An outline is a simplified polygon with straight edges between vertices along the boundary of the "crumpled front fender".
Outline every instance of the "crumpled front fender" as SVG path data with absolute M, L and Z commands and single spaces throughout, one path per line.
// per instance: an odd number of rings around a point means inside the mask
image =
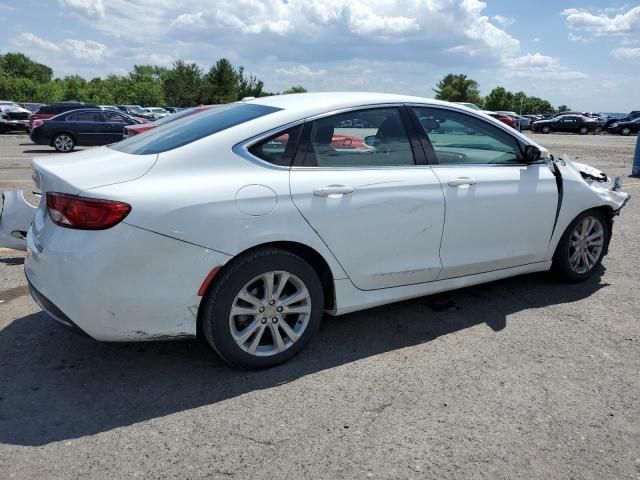
M 14 190 L 1 193 L 3 202 L 0 212 L 0 247 L 10 248 L 12 249 L 26 251 L 26 233 L 34 218 L 37 208 L 26 201 L 22 190 Z

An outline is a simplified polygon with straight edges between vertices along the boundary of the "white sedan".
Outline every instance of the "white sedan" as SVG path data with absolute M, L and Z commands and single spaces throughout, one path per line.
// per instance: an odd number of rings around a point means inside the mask
M 339 315 L 383 304 L 527 273 L 554 269 L 556 275 L 573 282 L 589 278 L 608 250 L 613 218 L 630 198 L 617 183 L 595 169 L 556 158 L 526 137 L 498 121 L 460 105 L 408 96 L 364 93 L 319 93 L 258 98 L 199 113 L 114 144 L 69 155 L 34 159 L 34 178 L 43 196 L 27 236 L 26 274 L 34 299 L 56 320 L 103 341 L 130 341 L 193 337 L 202 332 L 216 351 L 230 364 L 248 368 L 269 367 L 290 358 L 302 349 L 318 329 L 323 313 Z

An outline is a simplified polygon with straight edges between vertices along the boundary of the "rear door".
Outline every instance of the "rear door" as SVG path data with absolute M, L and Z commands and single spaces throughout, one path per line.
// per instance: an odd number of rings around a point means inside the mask
M 414 107 L 413 111 L 423 129 L 425 144 L 430 160 L 434 162 L 433 171 L 441 182 L 445 197 L 446 217 L 440 252 L 443 267 L 439 279 L 470 275 L 544 261 L 555 219 L 558 197 L 555 178 L 544 162 L 528 165 L 524 163 L 521 148 L 516 138 L 501 128 L 468 114 L 440 107 Z
M 409 136 L 406 112 L 402 106 L 386 106 L 377 108 L 360 108 L 308 121 L 303 130 L 303 138 L 290 173 L 291 198 L 303 216 L 333 253 L 358 289 L 369 290 L 433 281 L 437 278 L 441 268 L 439 250 L 444 220 L 444 206 L 442 189 L 438 180 L 428 165 L 415 135 Z
M 108 133 L 106 124 L 100 112 L 80 112 L 67 115 L 65 122 L 70 126 L 71 131 L 76 137 L 78 145 L 101 145 L 105 144 Z

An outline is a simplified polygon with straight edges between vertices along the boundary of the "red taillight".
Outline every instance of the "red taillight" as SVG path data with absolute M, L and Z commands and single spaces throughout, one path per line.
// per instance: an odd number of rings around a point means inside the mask
M 122 202 L 82 197 L 56 192 L 50 192 L 46 194 L 46 199 L 49 215 L 53 222 L 62 227 L 87 230 L 101 230 L 111 228 L 125 218 L 131 210 L 131 206 Z
M 43 125 L 43 120 L 37 119 L 33 121 L 33 127 L 31 128 L 35 128 L 40 126 Z

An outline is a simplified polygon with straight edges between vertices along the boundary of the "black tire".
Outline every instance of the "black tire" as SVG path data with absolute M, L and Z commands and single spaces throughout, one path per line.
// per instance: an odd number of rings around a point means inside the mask
M 595 132 L 595 134 L 599 134 L 602 133 L 603 130 L 601 126 L 597 126 Z
M 249 369 L 257 369 L 268 368 L 286 361 L 301 351 L 317 331 L 320 325 L 324 309 L 323 287 L 317 273 L 307 262 L 300 257 L 288 251 L 276 248 L 260 248 L 231 261 L 218 275 L 204 297 L 201 305 L 202 317 L 202 331 L 209 343 L 227 363 L 233 366 Z M 284 271 L 294 275 L 303 282 L 309 293 L 311 301 L 311 311 L 306 328 L 301 333 L 300 337 L 283 351 L 267 356 L 254 355 L 244 350 L 237 344 L 232 335 L 230 323 L 231 308 L 238 293 L 257 276 L 270 271 Z
M 550 127 L 547 126 L 543 126 L 542 129 L 542 133 L 547 134 L 549 134 L 551 130 L 550 131 Z
M 631 132 L 631 129 L 629 127 L 625 127 L 620 131 L 621 135 L 625 136 L 629 136 Z
M 591 277 L 596 269 L 600 265 L 608 247 L 610 236 L 610 225 L 609 220 L 601 209 L 584 211 L 574 219 L 565 231 L 558 244 L 553 258 L 552 271 L 562 280 L 571 283 L 581 282 Z M 589 270 L 583 273 L 578 273 L 571 267 L 569 258 L 570 252 L 570 244 L 571 237 L 579 223 L 588 217 L 594 217 L 599 220 L 603 228 L 603 245 L 595 263 Z
M 589 131 L 587 127 L 586 126 L 582 126 L 581 128 L 580 126 L 579 133 L 581 135 L 586 135 L 588 132 Z

